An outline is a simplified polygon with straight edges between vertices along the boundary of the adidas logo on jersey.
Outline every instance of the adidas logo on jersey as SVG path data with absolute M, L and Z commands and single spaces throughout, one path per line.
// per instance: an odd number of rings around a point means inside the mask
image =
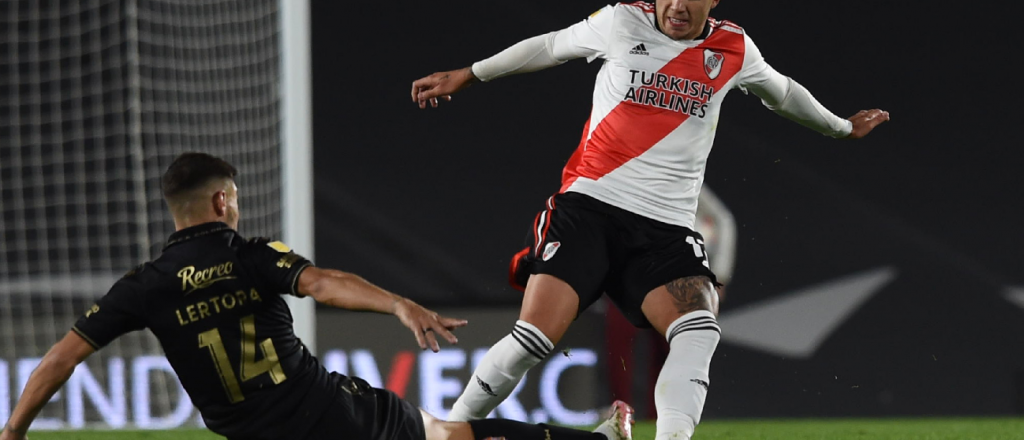
M 629 51 L 629 54 L 634 55 L 649 55 L 647 48 L 646 49 L 645 44 L 641 43 Z

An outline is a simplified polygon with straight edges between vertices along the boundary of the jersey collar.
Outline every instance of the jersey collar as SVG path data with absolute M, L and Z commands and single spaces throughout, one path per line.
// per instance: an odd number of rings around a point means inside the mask
M 712 22 L 709 18 L 708 20 L 706 20 L 704 28 L 701 35 L 691 41 L 705 40 L 709 37 L 712 30 Z M 658 31 L 661 32 L 660 24 L 658 22 L 656 14 L 655 13 L 654 22 L 655 26 Z M 664 35 L 663 31 L 661 35 Z
M 167 243 L 164 248 L 165 250 L 173 245 L 177 244 L 200 237 L 216 233 L 228 231 L 233 233 L 236 232 L 225 223 L 221 222 L 209 222 L 179 230 L 170 235 Z

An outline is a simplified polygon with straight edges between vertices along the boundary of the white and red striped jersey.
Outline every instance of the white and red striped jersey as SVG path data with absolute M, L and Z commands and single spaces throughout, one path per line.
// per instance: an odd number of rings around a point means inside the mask
M 554 34 L 552 51 L 558 59 L 584 58 L 605 60 L 595 82 L 592 112 L 584 130 L 580 144 L 563 171 L 561 192 L 579 192 L 623 209 L 666 223 L 693 228 L 698 200 L 723 101 L 729 90 L 765 80 L 764 75 L 774 74 L 744 30 L 731 22 L 710 19 L 701 40 L 673 40 L 658 30 L 653 3 L 638 2 L 605 7 L 585 20 Z

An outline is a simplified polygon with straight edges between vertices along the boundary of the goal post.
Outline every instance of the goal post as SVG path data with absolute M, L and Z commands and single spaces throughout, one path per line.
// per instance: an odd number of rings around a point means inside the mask
M 298 253 L 311 259 L 315 258 L 314 235 L 313 202 L 311 70 L 310 13 L 309 0 L 278 0 L 280 13 L 281 79 L 281 101 L 282 123 L 281 127 L 282 197 L 282 232 L 284 241 Z M 315 302 L 308 298 L 287 297 L 293 316 L 296 335 L 302 340 L 312 353 L 317 354 L 316 339 Z
M 309 0 L 98 0 L 57 2 L 0 0 L 0 423 L 6 420 L 29 375 L 49 348 L 69 331 L 74 322 L 127 271 L 158 256 L 175 227 L 161 195 L 160 177 L 178 153 L 200 150 L 224 158 L 239 169 L 240 234 L 247 237 L 263 236 L 281 239 L 301 254 L 313 258 Z M 32 429 L 60 429 L 84 427 L 163 429 L 201 424 L 151 331 L 128 333 L 89 358 L 41 413 Z M 309 298 L 290 302 L 298 336 L 316 354 L 314 303 Z

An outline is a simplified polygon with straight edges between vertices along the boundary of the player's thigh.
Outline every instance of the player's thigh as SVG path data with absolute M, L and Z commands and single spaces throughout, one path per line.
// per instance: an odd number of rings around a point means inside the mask
M 558 343 L 578 315 L 581 309 L 580 295 L 566 282 L 554 276 L 545 274 L 536 274 L 530 276 L 521 309 L 519 319 L 535 326 L 554 344 Z
M 419 408 L 386 389 L 375 389 L 378 413 L 374 431 L 374 440 L 426 440 L 425 421 Z
M 339 393 L 332 404 L 311 431 L 308 440 L 422 440 L 426 439 L 424 420 L 419 409 L 389 390 L 374 388 L 361 379 L 352 377 L 345 377 L 339 385 Z
M 609 236 L 616 233 L 608 218 L 592 207 L 593 200 L 579 194 L 569 193 L 556 196 L 548 201 L 546 209 L 537 214 L 531 226 L 526 252 L 518 255 L 519 260 L 514 262 L 512 278 L 526 281 L 526 286 L 520 319 L 536 326 L 556 344 L 568 327 L 581 311 L 593 304 L 604 292 L 603 286 L 610 263 Z
M 718 298 L 715 292 L 716 278 L 710 269 L 703 247 L 703 240 L 699 234 L 687 228 L 648 221 L 641 221 L 631 231 L 632 235 L 643 240 L 633 240 L 630 259 L 626 263 L 614 290 L 609 289 L 609 295 L 631 322 L 638 326 L 651 326 L 661 330 L 679 316 L 698 310 L 708 310 L 717 314 Z

